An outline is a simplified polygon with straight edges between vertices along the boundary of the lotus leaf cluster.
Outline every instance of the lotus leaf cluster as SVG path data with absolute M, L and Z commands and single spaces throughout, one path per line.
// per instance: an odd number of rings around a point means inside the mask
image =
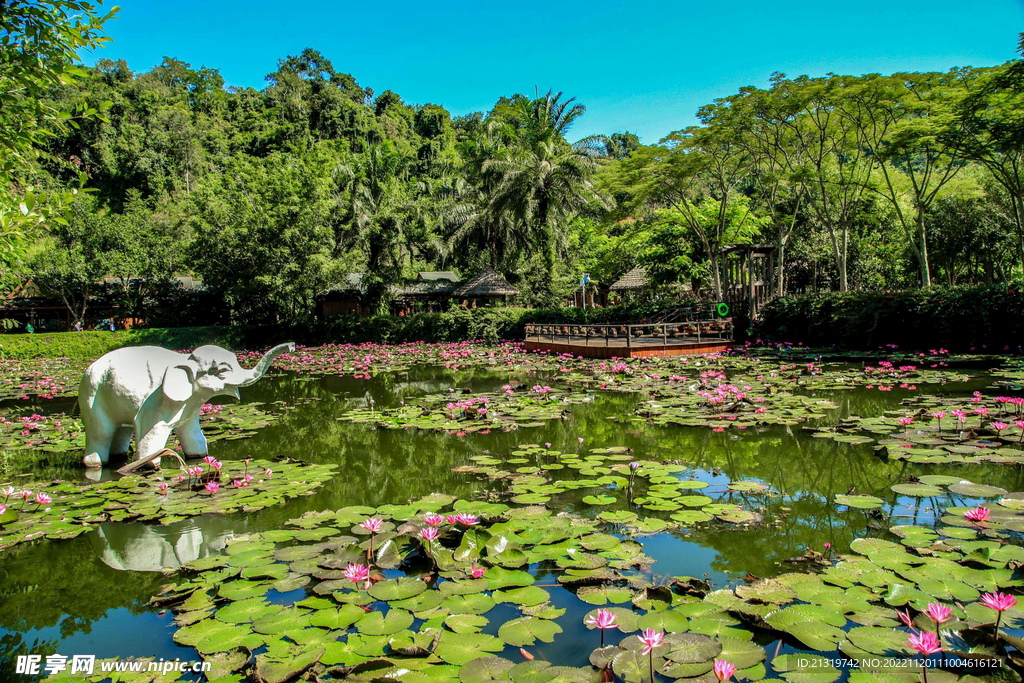
M 274 460 L 222 463 L 219 472 L 199 463 L 205 473 L 193 476 L 169 469 L 156 476 L 131 475 L 94 484 L 84 484 L 67 481 L 34 482 L 22 480 L 0 484 L 0 501 L 5 508 L 0 517 L 0 549 L 32 540 L 73 538 L 104 522 L 151 521 L 168 524 L 196 515 L 256 511 L 289 499 L 312 494 L 331 478 L 336 466 L 329 464 L 309 464 L 282 458 Z M 216 490 L 212 492 L 205 485 L 217 481 Z

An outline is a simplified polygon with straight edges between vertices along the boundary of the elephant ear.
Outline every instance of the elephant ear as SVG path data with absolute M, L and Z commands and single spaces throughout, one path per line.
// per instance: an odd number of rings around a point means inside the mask
M 193 382 L 199 368 L 198 364 L 191 360 L 187 360 L 177 366 L 169 366 L 165 372 L 161 388 L 165 396 L 172 401 L 179 402 L 187 401 L 193 393 Z

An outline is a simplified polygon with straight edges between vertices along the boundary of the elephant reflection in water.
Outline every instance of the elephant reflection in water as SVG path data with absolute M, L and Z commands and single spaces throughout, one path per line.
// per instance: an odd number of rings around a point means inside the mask
M 117 570 L 138 571 L 158 571 L 178 569 L 182 565 L 200 558 L 219 554 L 236 532 L 244 531 L 239 524 L 220 517 L 190 519 L 164 526 L 156 526 L 139 523 L 103 523 L 89 534 L 90 541 L 104 563 Z

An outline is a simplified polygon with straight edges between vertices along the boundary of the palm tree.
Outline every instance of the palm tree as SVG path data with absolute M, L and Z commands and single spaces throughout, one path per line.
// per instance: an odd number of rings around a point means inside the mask
M 397 279 L 401 269 L 401 247 L 403 243 L 403 227 L 412 208 L 407 181 L 408 158 L 388 145 L 371 145 L 365 153 L 356 158 L 352 165 L 339 168 L 342 183 L 351 193 L 348 224 L 354 226 L 356 237 L 362 245 L 366 260 L 366 271 L 363 280 L 370 309 L 381 309 L 385 303 L 388 287 Z
M 453 252 L 460 248 L 469 253 L 487 252 L 490 267 L 496 269 L 515 260 L 522 253 L 540 241 L 529 223 L 515 220 L 510 214 L 495 210 L 490 201 L 500 178 L 495 174 L 484 174 L 483 169 L 486 164 L 503 153 L 505 145 L 502 139 L 502 123 L 492 119 L 465 150 L 465 161 L 450 186 L 450 192 L 438 203 L 440 222 L 448 241 L 448 251 Z
M 565 136 L 573 124 L 586 110 L 572 98 L 562 101 L 562 94 L 549 91 L 544 96 L 516 98 L 513 102 L 511 115 L 498 125 L 502 143 L 481 166 L 484 188 L 489 196 L 486 211 L 495 231 L 503 230 L 501 221 L 509 221 L 510 229 L 545 248 L 549 273 L 554 270 L 555 248 L 559 231 L 576 215 L 594 205 L 603 206 L 604 201 L 595 190 L 591 181 L 606 141 L 600 136 L 588 136 L 574 143 L 567 142 Z

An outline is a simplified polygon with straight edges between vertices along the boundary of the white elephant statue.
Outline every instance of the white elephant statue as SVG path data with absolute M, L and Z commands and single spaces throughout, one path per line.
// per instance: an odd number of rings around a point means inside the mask
M 89 468 L 103 467 L 111 455 L 127 455 L 133 434 L 136 438 L 136 459 L 141 460 L 163 451 L 171 432 L 176 435 L 187 457 L 207 455 L 207 441 L 201 430 L 199 419 L 201 406 L 215 396 L 228 395 L 239 397 L 238 388 L 253 384 L 265 374 L 274 358 L 283 353 L 295 351 L 293 342 L 276 346 L 266 353 L 253 369 L 243 369 L 234 354 L 218 346 L 201 346 L 188 355 L 153 346 L 127 347 L 107 353 L 89 366 L 81 380 L 78 399 L 86 434 L 84 465 Z M 153 458 L 151 462 L 158 467 L 160 458 Z

